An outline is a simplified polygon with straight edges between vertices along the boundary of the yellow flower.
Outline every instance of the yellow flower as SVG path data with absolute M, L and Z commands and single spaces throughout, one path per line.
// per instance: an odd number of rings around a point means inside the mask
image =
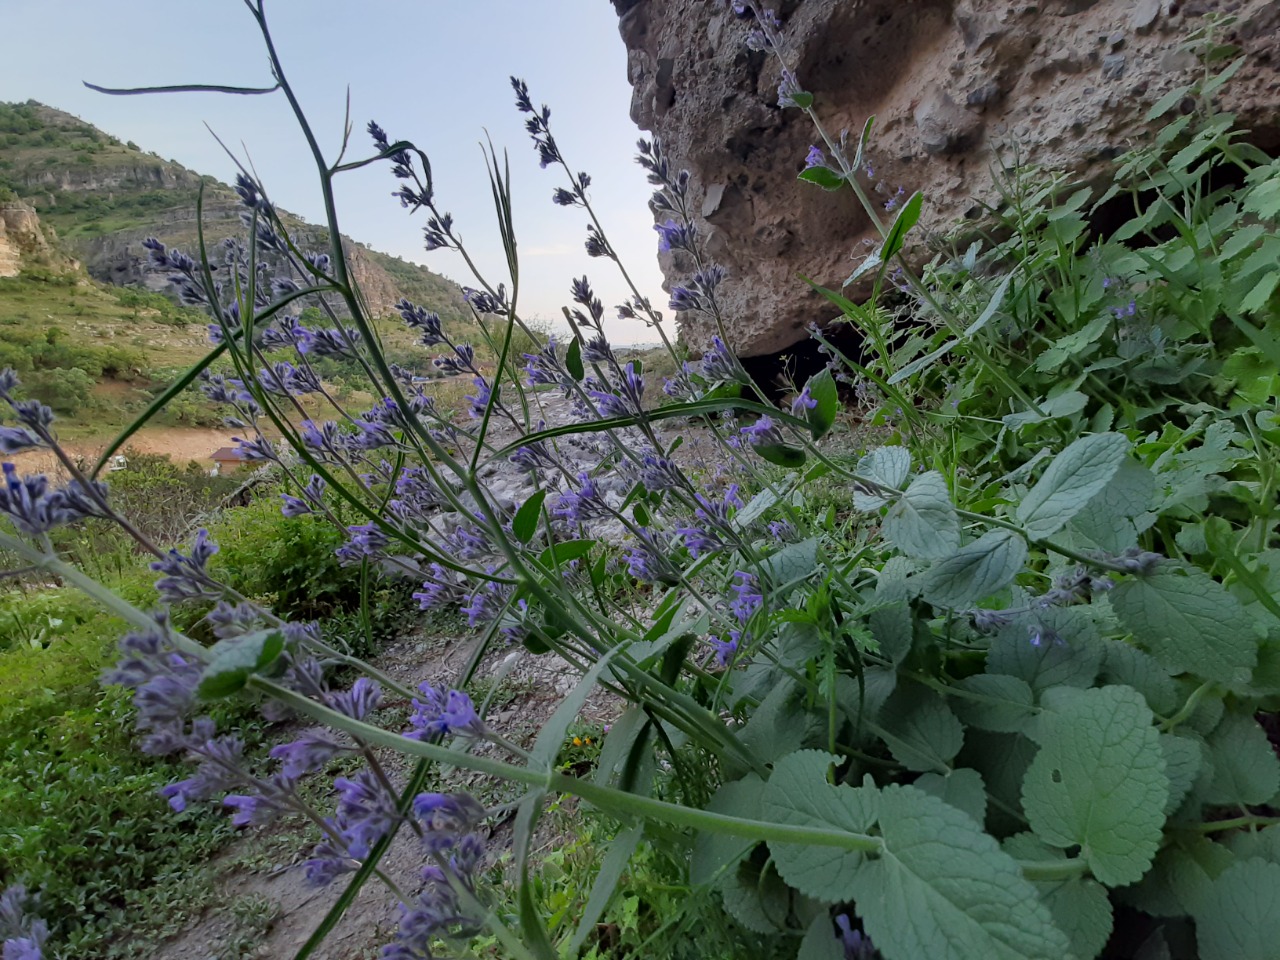
M 582 740 L 578 737 L 575 736 L 572 741 L 573 745 L 579 747 L 583 745 Z

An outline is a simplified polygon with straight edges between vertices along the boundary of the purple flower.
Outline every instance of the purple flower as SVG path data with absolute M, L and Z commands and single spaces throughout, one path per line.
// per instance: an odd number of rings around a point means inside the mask
M 678 583 L 679 573 L 668 558 L 669 547 L 654 532 L 642 527 L 638 529 L 638 539 L 632 543 L 624 557 L 630 574 L 638 580 L 651 583 Z
M 755 423 L 747 427 L 741 428 L 740 434 L 747 438 L 752 446 L 769 446 L 782 444 L 784 439 L 775 422 L 768 415 L 762 415 Z
M 445 342 L 442 327 L 441 319 L 438 314 L 418 306 L 406 299 L 402 299 L 394 306 L 407 325 L 421 334 L 420 342 L 425 346 L 432 346 Z
M 896 191 L 883 205 L 886 212 L 892 212 L 900 205 L 905 194 L 905 189 L 899 185 Z
M 784 68 L 782 72 L 782 78 L 778 87 L 778 105 L 784 108 L 802 106 L 801 98 L 808 96 L 799 84 L 798 80 L 792 72 Z
M 659 252 L 668 252 L 673 249 L 692 250 L 696 239 L 696 230 L 692 224 L 678 224 L 671 218 L 660 224 L 655 224 L 653 228 L 659 235 Z
M 808 383 L 791 403 L 791 412 L 793 416 L 801 416 L 804 411 L 816 409 L 818 402 L 811 396 Z
M 43 920 L 28 913 L 28 896 L 24 885 L 14 885 L 4 890 L 0 897 L 0 937 L 3 941 L 3 960 L 42 960 L 43 948 L 49 933 L 47 925 Z
M 321 769 L 333 758 L 351 748 L 338 742 L 322 731 L 306 734 L 291 742 L 277 745 L 271 749 L 269 756 L 273 759 L 281 761 L 281 773 L 285 777 L 294 781 Z
M 485 727 L 468 695 L 458 690 L 445 691 L 425 682 L 418 686 L 423 699 L 413 698 L 413 711 L 410 717 L 411 729 L 404 734 L 407 738 L 419 740 L 452 734 L 470 737 L 482 737 L 485 733 Z
M 343 566 L 350 565 L 365 559 L 378 559 L 390 542 L 390 538 L 373 522 L 366 524 L 348 526 L 349 539 L 347 543 L 337 549 L 335 553 Z
M 853 930 L 850 919 L 847 914 L 839 914 L 834 918 L 839 931 L 839 937 L 843 951 L 844 960 L 875 960 L 877 952 L 869 937 L 861 931 Z
M 367 856 L 373 845 L 392 829 L 400 816 L 396 808 L 396 799 L 370 770 L 360 770 L 354 778 L 337 777 L 333 785 L 339 796 L 336 821 L 343 840 L 352 856 L 359 859 Z
M 159 790 L 160 795 L 167 799 L 170 806 L 175 812 L 183 812 L 191 802 L 205 799 L 242 781 L 247 775 L 242 772 L 243 742 L 236 736 L 212 737 L 204 742 L 192 742 L 188 744 L 189 754 L 200 762 L 193 777 L 167 785 Z
M 652 492 L 660 492 L 684 487 L 686 481 L 678 466 L 670 459 L 651 453 L 642 456 L 640 470 L 640 478 L 646 489 Z
M 701 359 L 702 374 L 709 381 L 716 382 L 741 380 L 740 367 L 735 358 L 723 341 L 718 337 L 713 337 L 710 348 L 705 351 Z
M 729 640 L 710 636 L 710 641 L 715 651 L 715 658 L 718 665 L 725 668 L 732 662 L 738 651 L 741 635 L 739 631 L 729 631 Z
M 283 504 L 281 509 L 282 515 L 288 518 L 293 518 L 312 513 L 312 509 L 305 501 L 287 494 L 280 494 Z
M 7 455 L 32 447 L 40 445 L 43 441 L 24 428 L 19 428 L 0 426 L 0 454 Z
M 487 581 L 473 591 L 467 603 L 461 608 L 461 612 L 467 616 L 469 625 L 475 628 L 491 622 L 501 616 L 506 606 L 510 592 L 510 588 L 492 581 Z
M 363 720 L 368 714 L 377 709 L 382 692 L 378 683 L 366 677 L 359 677 L 349 690 L 328 694 L 326 701 L 330 708 L 346 716 L 356 720 Z
M 575 523 L 583 523 L 589 520 L 607 516 L 610 512 L 601 492 L 586 472 L 578 474 L 579 487 L 576 491 L 571 489 L 561 495 L 552 511 L 554 516 Z
M 209 559 L 219 551 L 217 545 L 210 542 L 207 529 L 199 528 L 189 557 L 185 557 L 176 550 L 170 550 L 167 556 L 150 564 L 150 569 L 163 575 L 156 583 L 156 588 L 163 600 L 168 603 L 177 603 L 194 599 L 219 599 L 224 591 L 207 574 L 206 569 Z
M 694 559 L 723 547 L 724 543 L 714 531 L 694 525 L 677 526 L 676 531 L 683 539 L 685 545 Z
M 421 591 L 412 594 L 413 599 L 418 600 L 421 610 L 427 610 L 461 599 L 461 592 L 454 578 L 438 563 L 432 563 L 429 567 L 431 578 L 423 582 Z
M 248 462 L 278 462 L 279 458 L 272 445 L 266 438 L 260 436 L 249 439 L 237 437 L 231 439 L 237 443 L 236 451 L 242 459 Z
M 754 574 L 738 570 L 733 576 L 735 582 L 731 584 L 731 588 L 735 595 L 730 607 L 735 616 L 741 624 L 745 625 L 751 618 L 763 605 L 763 598 L 758 579 Z
M 819 147 L 811 145 L 805 159 L 805 168 L 808 169 L 822 166 L 826 166 L 826 159 L 824 153 Z

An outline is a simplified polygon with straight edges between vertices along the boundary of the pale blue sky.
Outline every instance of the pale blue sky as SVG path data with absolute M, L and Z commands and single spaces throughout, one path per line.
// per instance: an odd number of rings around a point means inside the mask
M 558 320 L 573 277 L 588 274 L 607 306 L 624 299 L 625 289 L 611 264 L 585 257 L 585 212 L 551 205 L 550 194 L 562 181 L 552 169 L 541 170 L 508 86 L 511 73 L 526 79 L 535 102 L 549 103 L 558 144 L 571 165 L 592 174 L 592 199 L 614 243 L 644 293 L 665 308 L 644 173 L 632 160 L 638 131 L 630 121 L 626 56 L 611 3 L 601 0 L 267 0 L 267 15 L 288 75 L 327 151 L 337 150 L 347 86 L 351 87 L 354 157 L 370 151 L 364 125 L 374 118 L 395 138 L 411 139 L 432 157 L 437 197 L 486 269 L 500 267 L 489 189 L 478 143 L 488 130 L 496 146 L 510 150 L 522 267 L 522 313 Z M 204 127 L 205 122 L 230 146 L 248 152 L 275 202 L 315 223 L 323 219 L 314 170 L 283 96 L 233 97 L 208 93 L 119 98 L 83 89 L 81 80 L 119 87 L 180 83 L 271 84 L 254 22 L 240 0 L 169 0 L 165 2 L 109 2 L 105 0 L 0 0 L 6 47 L 0 62 L 0 100 L 39 100 L 200 172 L 231 180 L 235 169 Z M 339 215 L 343 232 L 374 247 L 422 263 L 465 284 L 465 267 L 452 251 L 424 252 L 421 241 L 422 214 L 411 218 L 389 194 L 397 185 L 385 166 L 346 174 L 339 182 Z M 642 324 L 613 321 L 612 336 L 620 342 L 657 339 Z

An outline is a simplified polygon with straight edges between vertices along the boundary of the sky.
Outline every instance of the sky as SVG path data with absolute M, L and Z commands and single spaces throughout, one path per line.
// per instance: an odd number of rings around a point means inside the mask
M 349 159 L 373 153 L 364 128 L 372 118 L 394 139 L 412 140 L 431 158 L 437 199 L 486 275 L 500 281 L 505 270 L 480 143 L 486 136 L 509 154 L 521 267 L 520 313 L 562 326 L 572 278 L 587 275 L 607 307 L 629 296 L 614 264 L 585 256 L 585 211 L 551 205 L 552 190 L 565 184 L 563 170 L 542 169 L 513 102 L 508 76 L 525 78 L 535 103 L 548 103 L 557 144 L 572 168 L 592 175 L 590 196 L 611 241 L 640 289 L 657 306 L 665 306 L 644 172 L 633 161 L 638 130 L 630 120 L 626 53 L 608 0 L 266 0 L 267 17 L 288 77 L 330 159 L 339 147 L 348 88 L 354 129 Z M 76 115 L 118 138 L 228 182 L 236 169 L 205 125 L 253 165 L 274 202 L 313 223 L 324 220 L 315 169 L 283 95 L 231 96 L 206 92 L 112 98 L 84 88 L 81 80 L 115 88 L 186 83 L 269 86 L 271 80 L 257 27 L 241 0 L 170 0 L 164 3 L 116 3 L 105 0 L 0 0 L 6 43 L 0 62 L 0 101 L 36 100 Z M 424 252 L 421 239 L 423 212 L 411 217 L 390 194 L 398 185 L 384 165 L 340 176 L 336 186 L 341 231 L 377 249 L 424 265 L 465 285 L 475 286 L 462 259 L 453 251 Z M 640 343 L 658 339 L 642 322 L 611 320 L 606 328 L 616 343 Z

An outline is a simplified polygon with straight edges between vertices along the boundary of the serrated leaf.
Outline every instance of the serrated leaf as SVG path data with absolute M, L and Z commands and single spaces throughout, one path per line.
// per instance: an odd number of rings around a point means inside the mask
M 1129 449 L 1129 441 L 1122 434 L 1102 433 L 1083 437 L 1075 441 L 1055 457 L 1039 481 L 1018 506 L 1016 516 L 1032 538 L 1041 539 L 1056 533 L 1108 485 L 1119 469 Z
M 813 734 L 825 729 L 825 718 L 803 707 L 800 688 L 791 677 L 785 677 L 780 681 L 775 683 L 748 720 L 737 732 L 738 740 L 760 763 L 769 763 L 793 751 Z
M 913 624 L 909 606 L 905 601 L 897 601 L 872 609 L 867 618 L 867 624 L 882 653 L 890 659 L 894 666 L 900 665 L 909 653 L 913 642 Z
M 815 184 L 828 191 L 837 191 L 844 185 L 844 178 L 837 172 L 825 166 L 815 166 L 804 169 L 798 176 L 800 180 Z
M 865 835 L 876 821 L 879 797 L 874 788 L 830 785 L 826 779 L 828 766 L 839 761 L 834 755 L 815 750 L 802 750 L 791 754 L 776 763 L 761 797 L 761 812 L 764 819 L 778 823 L 840 830 Z M 864 860 L 864 855 L 856 851 L 791 843 L 769 842 L 769 848 L 780 875 L 792 886 L 803 894 L 824 903 L 838 903 L 852 898 L 853 880 Z
M 802 940 L 795 960 L 846 960 L 846 953 L 842 943 L 834 930 L 832 920 L 825 910 L 812 921 Z
M 1257 831 L 1248 830 L 1229 833 L 1225 839 L 1225 844 L 1238 859 L 1259 858 L 1280 864 L 1280 826 L 1271 826 Z
M 1275 960 L 1280 942 L 1280 865 L 1256 858 L 1242 861 L 1227 868 L 1211 885 L 1202 909 L 1195 914 L 1197 939 L 1201 960 Z
M 1160 744 L 1166 763 L 1166 775 L 1170 782 L 1169 795 L 1164 808 L 1167 817 L 1176 812 L 1201 774 L 1202 765 L 1203 743 L 1197 739 L 1174 734 L 1165 733 L 1160 735 Z
M 852 897 L 868 935 L 888 960 L 1064 960 L 1070 950 L 1067 938 L 1053 923 L 1049 912 L 1012 858 L 965 813 L 913 787 L 893 785 L 881 790 L 879 827 L 883 853 L 857 870 Z
M 579 338 L 575 336 L 570 342 L 566 352 L 565 364 L 567 370 L 575 380 L 581 382 L 585 376 L 585 370 L 581 355 L 581 343 Z
M 911 683 L 900 686 L 884 706 L 877 721 L 879 735 L 884 739 L 895 759 L 909 770 L 921 772 L 946 770 L 963 745 L 964 729 L 941 695 L 923 685 Z
M 913 784 L 916 788 L 937 797 L 952 806 L 968 814 L 981 826 L 985 821 L 987 798 L 982 777 L 977 771 L 969 768 L 957 768 L 944 775 L 930 772 L 921 775 Z
M 788 545 L 765 559 L 761 564 L 771 582 L 776 586 L 794 583 L 808 577 L 817 570 L 818 538 L 810 538 L 798 543 Z
M 1214 762 L 1213 777 L 1205 793 L 1205 801 L 1216 805 L 1249 806 L 1269 803 L 1280 789 L 1280 764 L 1265 732 L 1251 715 L 1229 712 L 1208 738 L 1208 743 Z
M 911 460 L 910 453 L 902 446 L 889 446 L 874 449 L 860 458 L 857 468 L 858 474 L 883 486 L 899 490 L 910 472 Z M 860 510 L 873 510 L 887 503 L 887 499 L 873 493 L 862 493 L 855 491 L 854 498 L 855 507 Z
M 1049 909 L 1056 924 L 1070 939 L 1074 958 L 1078 960 L 1091 960 L 1100 953 L 1110 937 L 1113 925 L 1112 909 L 1106 889 L 1090 877 L 1076 877 L 1071 879 L 1050 881 L 1032 881 Z M 1031 833 L 1024 832 L 1008 838 L 1002 844 L 1003 849 L 1017 860 L 1051 862 L 1067 859 L 1065 853 L 1043 843 Z
M 522 544 L 527 544 L 536 532 L 541 513 L 541 508 L 546 496 L 546 489 L 539 489 L 521 505 L 512 521 L 512 531 L 515 538 Z
M 1091 619 L 1079 608 L 1057 608 L 1049 607 L 1026 616 L 1000 630 L 989 648 L 987 670 L 993 674 L 1004 674 L 1021 678 L 1037 693 L 1059 685 L 1084 688 L 1092 685 L 1102 661 L 1103 653 L 1097 630 Z
M 1174 917 L 1202 910 L 1213 881 L 1235 860 L 1226 847 L 1201 836 L 1176 835 L 1175 841 L 1161 850 L 1151 869 L 1139 884 L 1122 892 L 1123 898 L 1137 908 L 1155 917 Z
M 773 934 L 786 930 L 792 907 L 792 892 L 779 875 L 773 864 L 761 866 L 748 862 L 743 862 L 730 872 L 719 886 L 726 911 L 747 929 L 760 934 Z
M 242 689 L 252 674 L 263 671 L 273 664 L 283 651 L 285 638 L 280 630 L 266 629 L 219 641 L 209 649 L 210 658 L 203 671 L 196 693 L 201 699 L 216 699 L 228 696 Z
M 1019 536 L 1007 530 L 993 530 L 963 547 L 950 557 L 935 564 L 920 576 L 921 591 L 926 600 L 934 605 L 955 609 L 969 606 L 1007 586 L 1025 564 L 1028 552 L 1026 542 Z
M 1086 507 L 1074 516 L 1070 522 L 1071 529 L 1077 531 L 1108 552 L 1120 553 L 1138 543 L 1138 535 L 1154 522 L 1155 515 L 1150 511 L 1155 489 L 1155 478 L 1149 468 L 1127 457 L 1110 482 L 1090 500 Z
M 1189 672 L 1206 679 L 1232 684 L 1246 684 L 1257 661 L 1258 632 L 1256 623 L 1245 612 L 1236 598 L 1206 573 L 1194 567 L 1164 562 L 1149 576 L 1133 578 L 1118 585 L 1107 597 L 1124 627 L 1132 633 L 1135 639 L 1173 672 Z
M 1153 712 L 1168 716 L 1177 708 L 1178 702 L 1177 692 L 1173 681 L 1165 667 L 1147 653 L 1127 643 L 1120 641 L 1109 640 L 1104 642 L 1101 675 L 1106 682 L 1130 686 L 1142 693 Z
M 1078 844 L 1095 877 L 1111 887 L 1137 882 L 1149 868 L 1160 844 L 1165 817 L 1163 811 L 1169 789 L 1164 756 L 1150 709 L 1137 691 L 1120 685 L 1086 690 L 1056 688 L 1039 720 L 1037 736 L 1041 746 L 1024 779 L 1023 806 L 1033 831 L 1046 843 L 1063 848 Z
M 971 696 L 952 696 L 951 701 L 952 709 L 966 725 L 1000 733 L 1021 733 L 1034 709 L 1034 696 L 1031 687 L 1023 680 L 1015 676 L 996 674 L 979 674 L 958 681 L 953 688 Z
M 745 529 L 768 512 L 778 501 L 777 495 L 772 488 L 765 488 L 753 497 L 744 507 L 735 514 L 731 522 L 735 529 Z
M 907 489 L 891 506 L 881 525 L 881 532 L 906 555 L 921 559 L 941 559 L 951 555 L 959 547 L 960 537 L 959 520 L 952 502 L 945 478 L 937 471 L 929 471 L 915 477 Z
M 829 431 L 835 422 L 840 406 L 837 388 L 831 370 L 824 368 L 820 372 L 809 379 L 806 385 L 810 398 L 816 402 L 816 406 L 807 410 L 805 414 L 810 426 L 811 434 L 815 440 L 819 439 Z

